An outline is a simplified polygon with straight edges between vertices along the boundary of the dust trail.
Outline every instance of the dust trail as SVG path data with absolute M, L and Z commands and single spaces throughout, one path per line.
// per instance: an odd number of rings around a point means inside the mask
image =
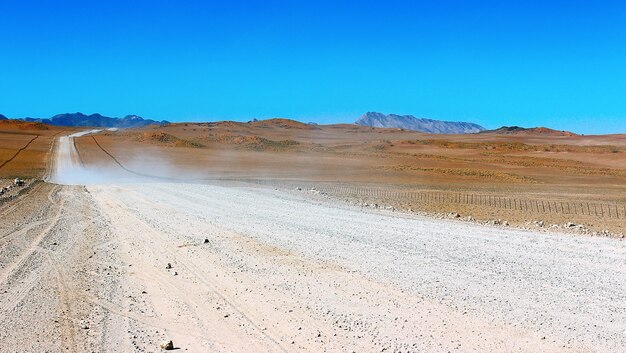
M 181 178 L 180 170 L 172 166 L 168 160 L 156 150 L 150 150 L 146 149 L 139 152 L 135 151 L 125 155 L 125 160 L 121 162 L 103 146 L 97 140 L 94 135 L 99 133 L 103 130 L 89 130 L 60 137 L 54 152 L 53 164 L 50 176 L 47 181 L 51 183 L 67 185 L 82 185 L 130 183 L 169 182 L 196 182 L 206 179 L 205 174 L 187 170 L 183 173 L 185 177 Z M 96 144 L 115 164 L 98 163 L 84 164 L 80 154 L 76 147 L 74 139 L 85 135 L 92 135 Z M 118 131 L 115 129 L 106 129 L 110 131 Z
M 84 136 L 90 134 L 97 134 L 103 130 L 88 130 L 60 137 L 56 148 L 52 171 L 48 182 L 67 185 L 84 185 L 110 182 L 112 179 L 119 180 L 125 176 L 117 172 L 115 177 L 108 172 L 101 170 L 84 166 L 74 144 L 74 138 Z

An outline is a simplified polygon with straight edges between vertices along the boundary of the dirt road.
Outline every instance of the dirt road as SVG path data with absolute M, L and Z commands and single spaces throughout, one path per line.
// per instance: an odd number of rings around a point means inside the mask
M 449 352 L 569 352 L 617 352 L 626 350 L 626 243 L 620 240 L 537 233 L 364 210 L 308 197 L 304 194 L 244 186 L 111 181 L 106 185 L 99 182 L 84 186 L 39 184 L 25 197 L 0 209 L 0 334 L 1 352 L 78 351 L 158 352 L 160 341 L 172 339 L 177 347 L 192 352 Z

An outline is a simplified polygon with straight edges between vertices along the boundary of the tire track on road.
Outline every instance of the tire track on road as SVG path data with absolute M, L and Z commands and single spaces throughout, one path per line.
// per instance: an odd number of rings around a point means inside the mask
M 7 316 L 11 310 L 17 306 L 23 299 L 37 284 L 41 282 L 41 278 L 49 271 L 39 268 L 31 271 L 26 279 L 22 281 L 18 284 L 10 288 L 10 290 L 5 293 L 7 294 L 0 303 L 0 320 Z
M 30 243 L 28 247 L 23 250 L 21 255 L 18 256 L 16 260 L 7 266 L 0 274 L 0 284 L 5 283 L 13 273 L 19 269 L 29 256 L 30 256 L 39 249 L 39 245 L 42 241 L 58 223 L 61 217 L 62 208 L 58 207 L 60 208 L 56 208 L 56 212 L 49 221 L 48 226 L 43 229 Z M 55 191 L 59 187 L 55 187 L 51 192 Z
M 40 182 L 34 182 L 35 185 L 30 188 L 26 187 L 27 189 L 25 193 L 20 193 L 18 198 L 14 202 L 6 203 L 2 203 L 2 207 L 0 207 L 0 215 L 4 217 L 14 210 L 16 208 L 20 206 L 25 200 L 28 195 L 32 193 L 33 194 L 37 192 L 41 188 L 43 184 Z
M 59 316 L 61 320 L 62 329 L 61 331 L 66 350 L 77 351 L 85 351 L 78 344 L 78 336 L 76 332 L 77 328 L 76 320 L 77 318 L 73 309 L 72 302 L 76 302 L 76 296 L 74 295 L 75 289 L 70 288 L 70 283 L 65 272 L 54 258 L 51 250 L 41 249 L 43 253 L 55 274 L 55 278 L 59 295 L 59 300 L 61 305 L 62 311 Z
M 264 337 L 270 344 L 280 351 L 284 352 L 288 351 L 276 338 L 266 332 L 253 318 L 246 314 L 241 306 L 237 301 L 221 291 L 209 280 L 207 276 L 196 269 L 201 268 L 194 262 L 186 258 L 179 256 L 173 251 L 170 250 L 167 241 L 159 231 L 151 225 L 137 216 L 124 204 L 122 204 L 107 197 L 106 199 L 110 205 L 109 209 L 123 210 L 127 218 L 136 225 L 132 229 L 136 229 L 144 228 L 145 231 L 137 231 L 137 235 L 144 237 L 149 237 L 143 240 L 151 245 L 152 249 L 158 249 L 158 253 L 163 254 L 167 254 L 171 261 L 179 266 L 203 285 L 203 287 L 210 291 L 227 305 L 251 327 L 260 337 Z
M 39 226 L 48 222 L 48 219 L 41 219 L 37 220 L 32 220 L 27 223 L 18 225 L 8 233 L 0 236 L 0 241 L 4 242 L 8 241 L 16 235 L 20 234 L 24 234 L 28 231 Z M 27 199 L 28 193 L 19 198 L 15 203 L 8 206 L 4 209 L 0 210 L 0 214 L 5 217 L 23 204 Z M 57 202 L 52 200 L 52 195 L 58 192 L 58 188 L 52 188 L 48 194 L 48 199 L 51 205 L 58 205 Z M 29 193 L 36 194 L 39 190 L 44 184 L 38 182 L 37 189 L 33 188 Z M 41 211 L 46 207 L 42 206 Z

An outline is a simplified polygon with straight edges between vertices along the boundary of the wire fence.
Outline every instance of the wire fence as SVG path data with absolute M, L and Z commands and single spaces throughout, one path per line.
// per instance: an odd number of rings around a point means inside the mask
M 519 196 L 506 196 L 489 194 L 454 192 L 438 190 L 399 190 L 370 186 L 336 185 L 338 184 L 282 181 L 267 179 L 236 179 L 244 182 L 282 187 L 291 187 L 299 185 L 304 188 L 311 188 L 332 196 L 362 198 L 381 200 L 385 199 L 399 201 L 468 205 L 475 205 L 505 210 L 512 210 L 524 212 L 546 214 L 581 215 L 601 218 L 626 219 L 626 204 L 605 202 L 558 200 L 549 200 L 545 198 L 527 198 Z
M 316 189 L 327 194 L 342 195 L 355 197 L 402 200 L 409 201 L 469 205 L 474 205 L 526 212 L 541 213 L 551 213 L 569 215 L 583 215 L 604 218 L 617 218 L 626 219 L 626 204 L 563 200 L 551 200 L 535 198 L 511 197 L 487 194 L 435 191 L 392 190 L 380 188 L 360 186 L 348 186 L 326 185 L 316 185 Z

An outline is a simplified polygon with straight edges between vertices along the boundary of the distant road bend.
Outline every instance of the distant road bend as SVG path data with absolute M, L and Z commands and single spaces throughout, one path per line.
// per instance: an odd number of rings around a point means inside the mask
M 0 337 L 3 351 L 103 352 L 159 351 L 159 342 L 172 340 L 175 346 L 190 352 L 556 352 L 626 352 L 626 242 L 618 240 L 532 232 L 363 209 L 270 188 L 203 184 L 168 183 L 136 179 L 97 178 L 80 164 L 73 142 L 74 135 L 59 138 L 50 181 L 8 212 L 0 209 Z

